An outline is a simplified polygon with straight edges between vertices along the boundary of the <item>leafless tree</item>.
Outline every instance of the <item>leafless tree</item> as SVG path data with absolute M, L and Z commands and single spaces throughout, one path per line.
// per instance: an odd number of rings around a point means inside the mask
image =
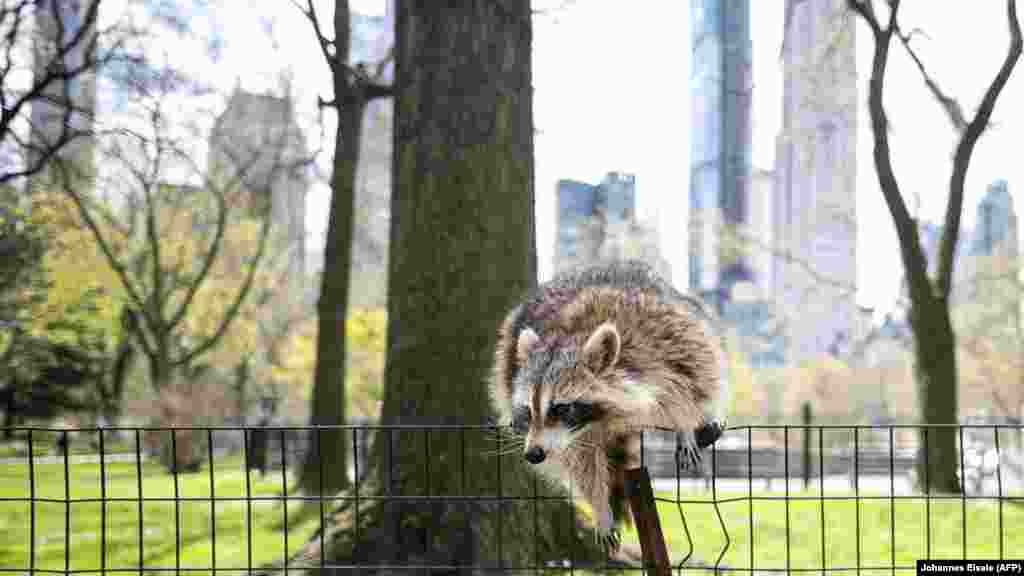
M 320 100 L 320 106 L 333 110 L 338 115 L 331 178 L 331 196 L 319 301 L 317 305 L 319 327 L 310 423 L 316 425 L 336 425 L 345 423 L 345 353 L 346 347 L 345 320 L 348 307 L 356 194 L 356 174 L 359 158 L 362 123 L 367 104 L 374 99 L 391 96 L 391 88 L 379 82 L 388 61 L 379 62 L 371 68 L 363 64 L 351 65 L 350 60 L 351 17 L 348 0 L 336 0 L 334 4 L 333 35 L 329 36 L 312 0 L 306 0 L 305 5 L 292 1 L 309 21 L 332 79 L 334 95 L 330 100 Z M 347 441 L 343 430 L 327 429 L 315 435 L 316 448 L 308 451 L 300 474 L 303 491 L 311 494 L 334 493 L 348 485 L 347 466 L 321 466 L 322 461 L 347 462 Z
M 848 0 L 848 6 L 868 26 L 874 46 L 869 82 L 868 103 L 873 141 L 873 159 L 880 187 L 897 232 L 909 290 L 911 327 L 915 335 L 916 377 L 919 385 L 922 417 L 928 424 L 952 424 L 958 421 L 956 341 L 949 310 L 955 260 L 954 255 L 959 238 L 965 179 L 976 144 L 988 126 L 996 103 L 1019 59 L 1024 45 L 1015 0 L 1006 0 L 1006 10 L 1010 39 L 1006 56 L 973 114 L 968 116 L 958 101 L 946 93 L 928 73 L 913 47 L 913 35 L 899 24 L 900 0 L 886 1 L 887 12 L 879 16 L 879 3 L 872 0 Z M 883 99 L 887 67 L 894 39 L 900 43 L 914 62 L 931 94 L 942 107 L 958 136 L 949 183 L 949 196 L 939 250 L 937 272 L 934 278 L 930 277 L 916 222 L 909 212 L 895 174 L 889 143 L 889 122 Z M 956 437 L 953 428 L 940 428 L 929 431 L 927 446 L 922 450 L 919 477 L 927 477 L 932 490 L 956 493 L 962 490 L 957 476 Z M 929 470 L 923 470 L 924 462 L 929 462 Z
M 88 175 L 74 162 L 57 162 L 60 191 L 72 200 L 79 216 L 120 281 L 134 317 L 135 342 L 148 362 L 150 382 L 158 391 L 172 381 L 174 370 L 192 367 L 215 346 L 229 328 L 249 294 L 269 242 L 271 226 L 271 198 L 278 179 L 289 172 L 302 169 L 309 159 L 292 154 L 288 142 L 295 135 L 269 127 L 261 132 L 259 144 L 222 148 L 222 157 L 206 166 L 198 164 L 193 148 L 197 127 L 182 126 L 181 112 L 170 109 L 181 83 L 160 78 L 147 84 L 133 105 L 142 115 L 134 126 L 124 125 L 93 135 L 101 169 Z M 193 312 L 200 292 L 212 282 L 215 266 L 225 255 L 230 229 L 245 217 L 259 222 L 252 252 L 235 263 L 240 273 L 232 294 L 200 334 L 188 329 L 186 321 Z M 88 178 L 92 186 L 81 185 Z

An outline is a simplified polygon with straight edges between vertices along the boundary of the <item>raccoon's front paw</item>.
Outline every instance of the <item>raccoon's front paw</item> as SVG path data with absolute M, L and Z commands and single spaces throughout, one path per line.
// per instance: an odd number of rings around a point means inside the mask
M 724 428 L 719 421 L 710 421 L 688 434 L 681 440 L 678 452 L 679 466 L 684 469 L 696 469 L 702 461 L 702 450 L 712 445 L 722 436 Z
M 715 443 L 723 434 L 724 430 L 724 425 L 716 419 L 703 425 L 694 432 L 695 440 L 698 449 L 703 449 L 708 447 Z
M 610 509 L 598 512 L 598 518 L 595 533 L 595 537 L 598 543 L 602 545 L 609 551 L 613 551 L 618 549 L 621 539 L 619 532 L 615 526 L 612 511 Z
M 619 550 L 621 543 L 621 534 L 617 528 L 612 528 L 609 532 L 603 535 L 601 539 L 607 554 L 610 554 Z

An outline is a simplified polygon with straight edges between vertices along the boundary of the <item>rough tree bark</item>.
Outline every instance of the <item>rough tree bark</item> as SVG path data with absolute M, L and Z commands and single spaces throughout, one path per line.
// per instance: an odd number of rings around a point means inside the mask
M 320 102 L 320 106 L 334 109 L 338 116 L 331 180 L 332 195 L 325 246 L 320 296 L 317 304 L 318 320 L 317 353 L 310 421 L 314 425 L 340 425 L 345 423 L 345 367 L 346 347 L 345 320 L 348 307 L 355 198 L 355 188 L 362 120 L 368 102 L 374 98 L 390 96 L 390 88 L 376 84 L 376 78 L 368 76 L 364 67 L 350 67 L 349 62 L 350 40 L 350 12 L 347 0 L 336 0 L 333 23 L 335 37 L 327 39 L 312 0 L 307 0 L 305 7 L 299 7 L 311 24 L 333 79 L 334 99 Z M 333 426 L 314 433 L 300 472 L 300 487 L 308 494 L 329 494 L 338 492 L 348 486 L 347 467 L 347 451 L 346 432 Z
M 929 75 L 911 45 L 911 35 L 902 31 L 898 23 L 899 0 L 888 1 L 888 20 L 884 25 L 876 13 L 873 0 L 848 0 L 848 5 L 870 28 L 875 48 L 871 67 L 868 102 L 873 140 L 873 157 L 879 184 L 896 229 L 908 283 L 911 303 L 910 320 L 915 342 L 915 377 L 919 386 L 922 418 L 926 425 L 955 424 L 958 420 L 958 383 L 954 332 L 949 311 L 949 300 L 952 284 L 955 251 L 959 236 L 965 178 L 976 143 L 989 124 L 993 109 L 1021 54 L 1022 37 L 1014 0 L 1007 0 L 1007 17 L 1010 34 L 1010 42 L 1007 54 L 995 77 L 989 85 L 974 115 L 968 120 L 958 102 L 946 94 Z M 938 271 L 935 279 L 928 277 L 927 264 L 919 239 L 916 222 L 907 209 L 894 172 L 888 138 L 888 122 L 883 100 L 883 89 L 890 48 L 894 37 L 900 41 L 916 65 L 931 93 L 943 108 L 958 135 L 949 185 L 949 195 L 939 253 Z M 936 427 L 923 434 L 918 464 L 918 476 L 932 491 L 960 493 L 961 487 L 958 477 L 957 430 L 951 427 Z
M 388 353 L 382 423 L 372 445 L 370 478 L 353 488 L 361 497 L 357 511 L 349 499 L 335 512 L 321 544 L 318 534 L 293 561 L 316 567 L 321 556 L 328 564 L 469 566 L 479 569 L 520 568 L 571 558 L 579 565 L 604 561 L 603 552 L 565 499 L 535 500 L 556 494 L 525 469 L 520 451 L 506 443 L 503 448 L 486 422 L 492 421 L 486 383 L 500 319 L 536 281 L 534 221 L 530 3 L 519 0 L 471 0 L 455 3 L 398 2 L 397 12 L 392 222 L 389 264 Z M 477 429 L 460 430 L 453 425 L 484 425 Z

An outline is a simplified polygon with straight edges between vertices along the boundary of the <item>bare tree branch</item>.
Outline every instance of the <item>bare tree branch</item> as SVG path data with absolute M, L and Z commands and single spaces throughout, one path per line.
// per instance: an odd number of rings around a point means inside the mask
M 108 263 L 117 275 L 131 300 L 133 306 L 142 313 L 145 318 L 148 313 L 141 291 L 132 279 L 125 265 L 112 248 L 110 241 L 101 230 L 93 215 L 92 211 L 87 205 L 87 201 L 81 194 L 76 192 L 74 184 L 75 176 L 69 163 L 63 162 L 56 162 L 57 171 L 61 178 L 64 192 L 76 206 L 78 214 L 92 234 Z M 152 344 L 143 338 L 141 341 L 147 354 L 153 352 Z
M 940 247 L 937 290 L 944 296 L 948 296 L 952 285 L 952 275 L 954 263 L 955 248 L 959 238 L 964 186 L 967 172 L 976 143 L 984 131 L 988 126 L 995 104 L 1013 71 L 1021 55 L 1024 44 L 1020 23 L 1017 16 L 1016 0 L 1007 0 L 1007 17 L 1010 34 L 1010 41 L 1006 56 L 999 70 L 987 89 L 975 114 L 963 132 L 954 154 L 953 169 L 950 181 L 950 197 L 945 217 L 945 223 Z
M 737 230 L 732 230 L 728 233 L 743 242 L 769 254 L 774 258 L 797 266 L 817 284 L 839 289 L 839 296 L 848 296 L 856 293 L 856 285 L 830 277 L 820 273 L 805 259 L 798 256 L 789 251 L 770 245 L 751 235 Z
M 254 282 L 255 276 L 266 249 L 271 221 L 269 214 L 264 216 L 261 228 L 257 251 L 250 262 L 244 279 L 232 303 L 225 312 L 217 328 L 214 333 L 185 353 L 177 358 L 171 360 L 172 365 L 188 365 L 217 344 L 238 314 L 248 295 Z
M 22 26 L 23 19 L 28 16 L 27 6 L 36 2 L 20 2 L 5 13 L 0 13 L 0 25 L 4 25 L 8 14 L 12 19 L 11 26 L 4 36 L 7 49 L 0 90 L 0 142 L 13 139 L 15 120 L 20 117 L 26 107 L 33 102 L 48 102 L 62 108 L 61 132 L 53 142 L 44 142 L 42 153 L 27 160 L 28 164 L 24 169 L 0 172 L 0 184 L 37 173 L 42 170 L 58 151 L 81 134 L 70 122 L 74 111 L 69 92 L 70 81 L 101 67 L 117 53 L 109 50 L 103 59 L 97 58 L 97 48 L 96 27 L 101 0 L 90 3 L 81 20 L 80 27 L 67 37 L 60 2 L 48 2 L 55 27 L 54 52 L 44 64 L 35 66 L 31 87 L 16 97 L 17 91 L 9 82 L 15 58 L 12 51 L 22 36 L 33 33 L 34 27 Z M 77 50 L 82 52 L 82 63 L 73 67 L 67 62 L 69 55 Z M 61 98 L 55 102 L 53 96 L 46 92 L 56 83 L 61 83 Z M 43 49 L 37 48 L 36 53 L 42 53 Z
M 69 85 L 73 82 L 106 69 L 119 61 L 133 67 L 145 58 L 129 49 L 132 40 L 147 36 L 152 31 L 135 27 L 122 20 L 100 29 L 98 16 L 101 6 L 109 6 L 101 0 L 95 0 L 88 3 L 73 31 L 67 30 L 63 17 L 70 8 L 69 3 L 60 1 L 18 0 L 15 4 L 4 3 L 0 10 L 0 33 L 3 39 L 4 60 L 0 65 L 0 145 L 9 143 L 23 152 L 21 166 L 0 166 L 0 185 L 42 172 L 66 146 L 77 139 L 92 136 L 91 120 L 92 110 L 86 109 L 70 98 Z M 57 128 L 57 134 L 47 134 L 41 127 L 32 125 L 30 109 L 37 105 L 51 106 L 62 118 L 55 118 L 51 125 Z M 32 45 L 31 83 L 23 89 L 15 79 L 21 75 L 17 51 L 28 44 Z M 30 18 L 52 18 L 53 35 L 36 34 L 37 28 L 29 23 Z M 31 137 L 26 140 L 18 135 L 20 122 L 29 125 Z M 69 122 L 76 117 L 81 117 L 83 122 Z
M 333 40 L 329 39 L 323 34 L 322 29 L 318 15 L 313 4 L 313 0 L 307 0 L 305 9 L 297 0 L 290 0 L 293 5 L 309 20 L 312 26 L 323 56 L 330 69 L 334 72 L 336 68 L 337 61 L 336 56 L 338 44 L 337 39 Z M 347 52 L 347 42 L 345 45 Z
M 883 100 L 884 82 L 892 36 L 895 30 L 898 11 L 898 1 L 890 2 L 890 14 L 888 26 L 882 28 L 876 16 L 871 0 L 848 0 L 848 6 L 865 20 L 875 35 L 875 46 L 869 82 L 869 112 L 872 128 L 874 163 L 879 184 L 899 237 L 902 257 L 912 289 L 929 285 L 924 254 L 919 241 L 916 223 L 910 215 L 899 188 L 892 165 L 888 129 L 889 123 Z
M 874 10 L 873 0 L 848 0 L 848 7 L 853 11 L 862 17 L 872 31 L 876 38 L 882 35 L 882 30 Z
M 186 294 L 176 312 L 172 314 L 169 324 L 170 329 L 176 327 L 185 317 L 191 305 L 196 294 L 205 281 L 221 248 L 227 226 L 229 208 L 226 199 L 226 191 L 241 185 L 243 176 L 249 173 L 260 156 L 254 153 L 245 164 L 235 162 L 236 169 L 230 179 L 226 184 L 219 183 L 208 177 L 204 178 L 204 187 L 213 193 L 216 199 L 218 209 L 214 235 L 203 259 L 198 275 L 187 284 Z M 269 211 L 263 215 L 263 219 L 270 220 Z
M 921 60 L 911 46 L 911 38 L 915 31 L 905 35 L 897 26 L 896 33 L 905 49 L 916 65 L 926 85 L 936 99 L 944 109 L 954 128 L 957 132 L 961 132 L 967 124 L 961 105 L 953 98 L 945 94 L 934 80 L 927 72 Z

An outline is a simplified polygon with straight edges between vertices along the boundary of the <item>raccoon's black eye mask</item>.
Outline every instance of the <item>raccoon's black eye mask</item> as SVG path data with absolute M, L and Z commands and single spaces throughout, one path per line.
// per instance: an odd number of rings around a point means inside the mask
M 598 414 L 596 407 L 592 404 L 581 402 L 571 402 L 569 403 L 553 403 L 550 407 L 548 411 L 549 418 L 559 420 L 565 424 L 567 428 L 574 430 L 578 429 L 595 420 Z
M 524 435 L 527 433 L 530 420 L 530 409 L 524 406 L 515 410 L 511 424 L 513 432 L 517 434 Z

